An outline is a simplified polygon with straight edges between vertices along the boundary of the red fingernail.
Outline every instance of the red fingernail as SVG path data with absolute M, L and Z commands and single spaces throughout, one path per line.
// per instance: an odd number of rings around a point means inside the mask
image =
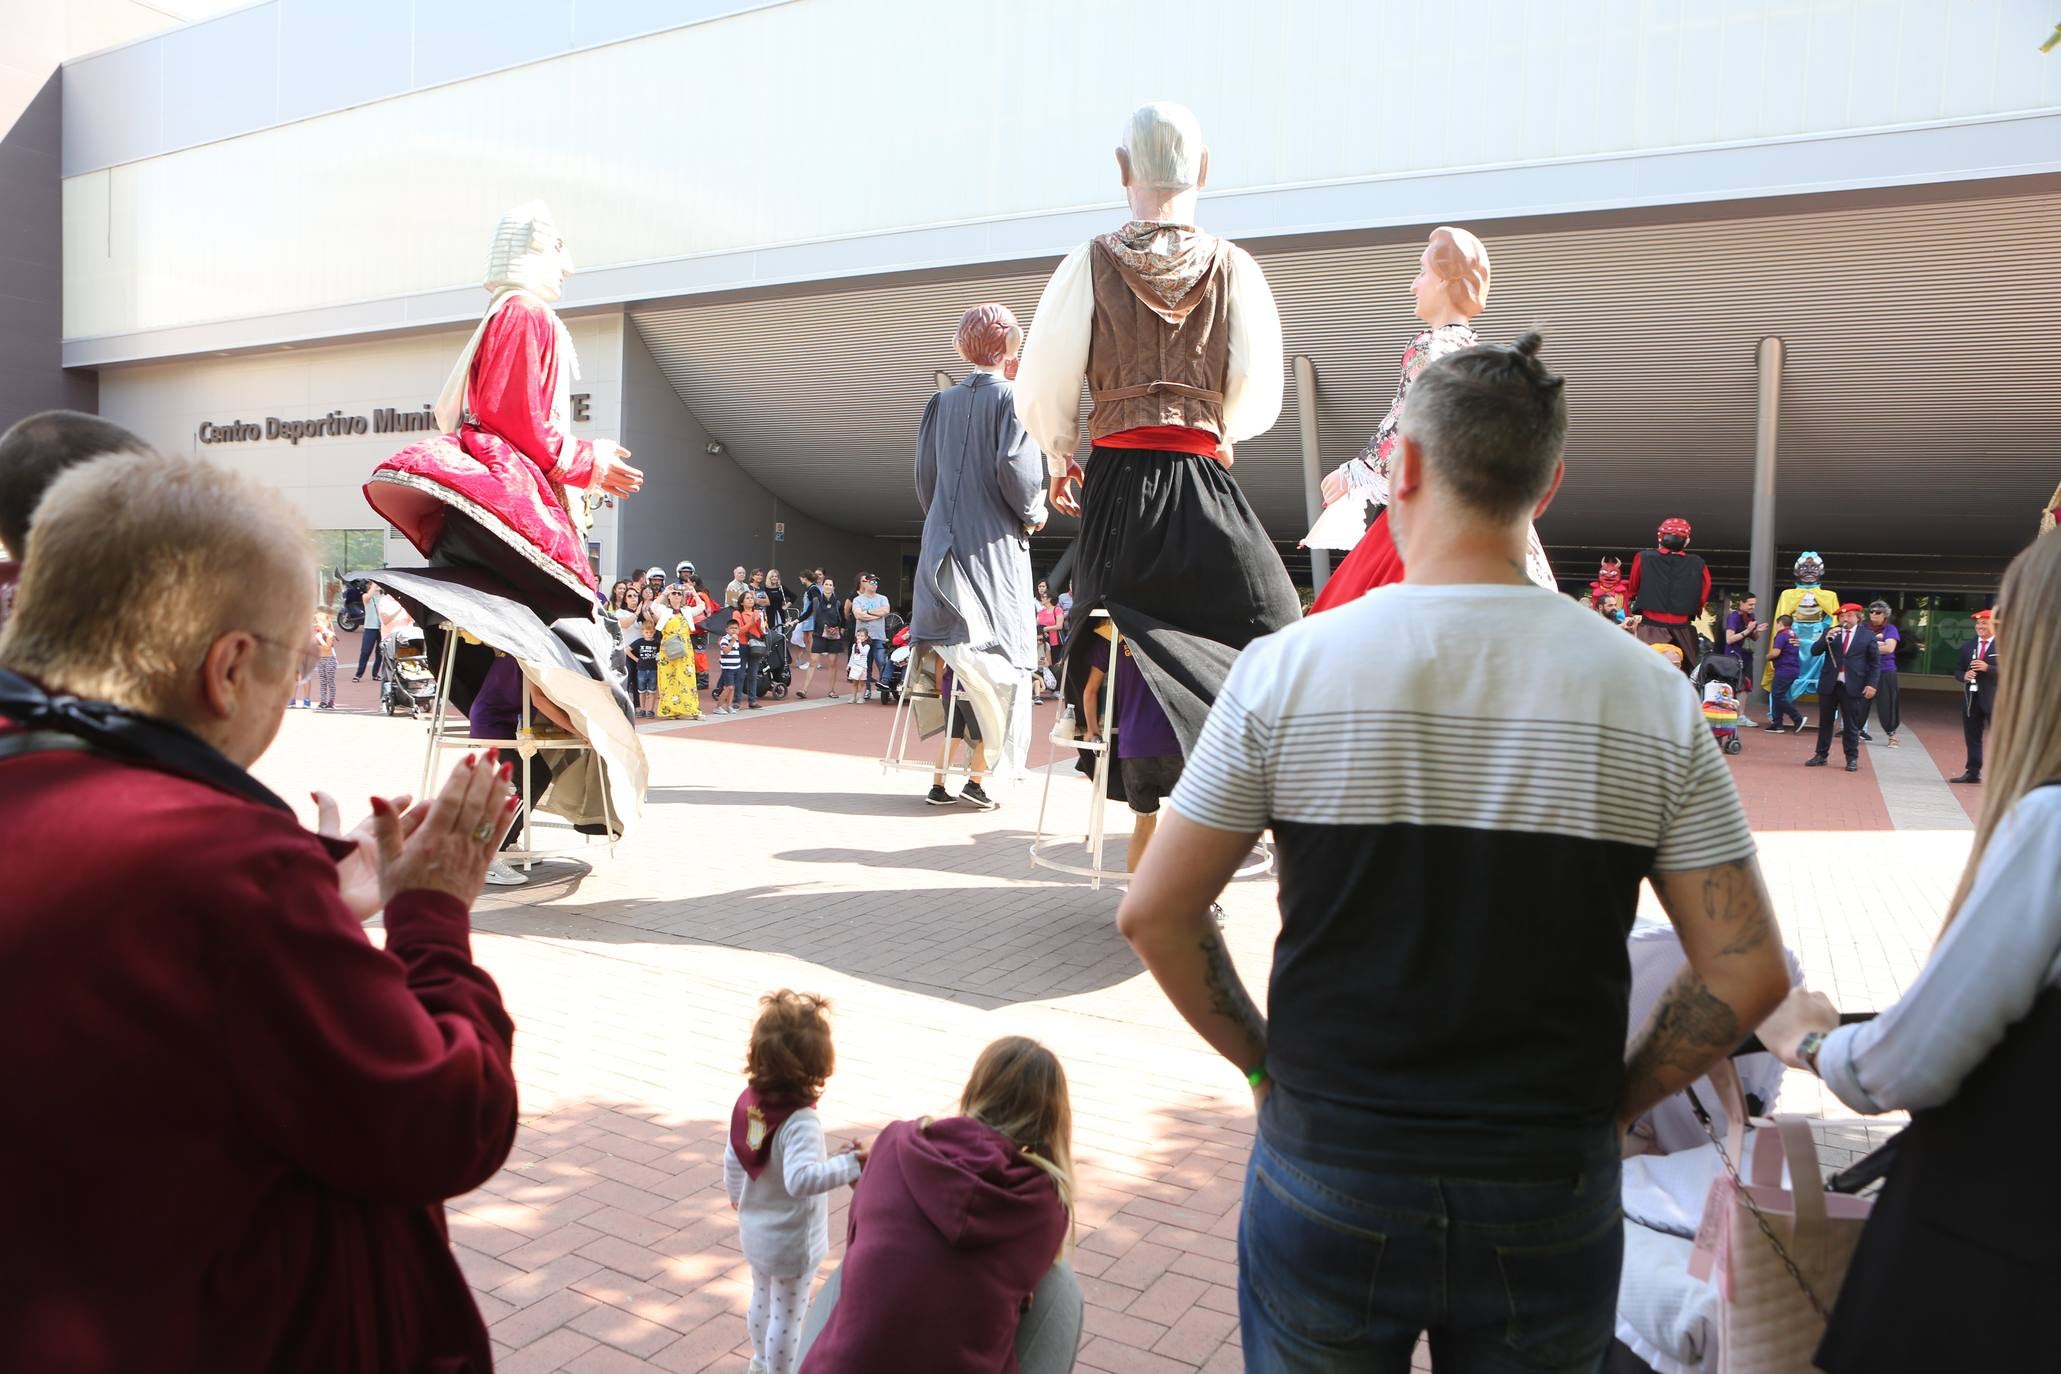
M 505 809 L 511 813 L 517 810 L 520 805 L 521 799 L 518 795 L 509 797 L 505 804 Z
M 514 763 L 503 763 L 499 771 L 499 776 L 502 781 L 506 782 L 512 779 L 514 771 Z

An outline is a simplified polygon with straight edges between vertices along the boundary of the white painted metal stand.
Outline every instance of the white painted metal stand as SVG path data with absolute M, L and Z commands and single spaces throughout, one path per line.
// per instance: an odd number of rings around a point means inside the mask
M 525 674 L 519 726 L 516 739 L 486 739 L 470 736 L 468 719 L 450 715 L 449 690 L 459 632 L 449 621 L 441 624 L 445 639 L 435 707 L 429 721 L 429 740 L 418 799 L 429 799 L 439 753 L 513 749 L 519 753 L 520 793 L 528 798 L 531 761 L 539 751 L 575 752 L 592 750 L 589 743 L 575 735 L 538 737 L 533 730 L 528 680 Z M 608 787 L 599 788 L 608 835 L 600 836 L 580 835 L 580 845 L 554 849 L 537 848 L 535 807 L 524 802 L 522 840 L 517 847 L 501 851 L 497 857 L 529 871 L 542 859 L 569 857 L 601 840 L 611 855 L 621 828 L 613 812 Z
M 887 747 L 881 761 L 883 772 L 925 772 L 934 775 L 943 774 L 948 780 L 955 776 L 971 777 L 973 747 L 969 747 L 965 765 L 956 764 L 954 726 L 962 705 L 967 699 L 956 674 L 949 700 L 934 691 L 920 692 L 915 689 L 920 676 L 917 646 L 912 641 L 909 661 L 905 666 Z M 935 763 L 909 758 L 907 752 L 912 737 L 921 740 L 916 732 L 912 703 L 916 699 L 944 702 L 945 715 L 939 757 Z M 929 680 L 934 684 L 938 678 L 938 669 L 933 667 Z
M 1110 665 L 1103 677 L 1099 726 L 1096 739 L 1076 738 L 1072 733 L 1074 719 L 1070 711 L 1062 710 L 1048 739 L 1053 749 L 1046 770 L 1037 828 L 1028 850 L 1034 866 L 1090 879 L 1090 889 L 1099 889 L 1104 880 L 1127 882 L 1131 876 L 1126 868 L 1106 868 L 1103 863 L 1108 777 L 1116 763 L 1114 755 L 1116 665 L 1125 645 L 1121 631 L 1109 621 Z M 1084 750 L 1095 754 L 1088 827 L 1083 846 L 1087 861 L 1081 865 L 1058 858 L 1056 851 L 1073 843 L 1071 837 L 1047 834 L 1047 822 L 1053 778 L 1065 751 Z M 1252 858 L 1233 875 L 1234 879 L 1262 875 L 1272 870 L 1272 854 L 1264 838 L 1255 847 Z M 1105 609 L 1096 608 L 1081 633 L 1099 634 L 1098 622 L 1109 620 Z M 1060 696 L 1065 699 L 1065 680 L 1062 673 Z

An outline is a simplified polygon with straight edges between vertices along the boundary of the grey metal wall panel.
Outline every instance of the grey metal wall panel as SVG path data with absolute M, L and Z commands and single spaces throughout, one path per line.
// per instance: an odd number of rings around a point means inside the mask
M 62 186 L 59 171 L 62 130 L 62 26 L 37 25 L 32 16 L 16 16 L 8 4 L 0 4 L 0 28 L 11 40 L 0 54 L 0 432 L 25 415 L 52 408 L 94 410 L 97 390 L 93 376 L 62 371 Z
M 279 4 L 273 3 L 234 12 L 205 22 L 172 29 L 161 37 L 163 96 L 162 136 L 170 147 L 214 141 L 277 121 L 277 97 L 281 86 L 293 80 L 293 72 L 282 71 L 279 59 Z M 324 58 L 301 65 L 320 66 L 331 60 Z
M 278 119 L 291 120 L 399 94 L 411 87 L 414 0 L 355 0 L 347 7 L 330 0 L 278 0 L 279 62 Z
M 418 87 L 442 83 L 556 55 L 569 47 L 573 30 L 573 0 L 439 0 L 415 5 L 413 84 Z
M 104 52 L 66 65 L 62 93 L 64 137 L 63 144 L 63 175 L 72 177 L 97 168 L 155 155 L 168 147 L 163 138 L 163 49 L 155 39 Z

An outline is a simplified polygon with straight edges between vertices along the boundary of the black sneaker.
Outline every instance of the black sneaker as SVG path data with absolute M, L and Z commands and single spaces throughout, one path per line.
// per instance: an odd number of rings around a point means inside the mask
M 964 787 L 959 795 L 959 800 L 985 812 L 999 808 L 999 803 L 988 796 L 978 783 L 969 781 Z
M 1823 755 L 1814 755 L 1805 761 L 1805 766 L 1810 767 L 1823 767 L 1828 765 L 1828 758 Z
M 1873 742 L 1874 738 L 1870 732 L 1864 729 L 1859 732 L 1860 739 L 1864 741 Z
M 1859 772 L 1859 764 L 1857 759 L 1848 759 L 1845 764 L 1845 771 L 1850 772 Z
M 928 804 L 935 806 L 946 806 L 953 805 L 956 799 L 941 785 L 933 785 L 926 797 Z
M 1810 722 L 1808 717 L 1800 718 L 1794 728 L 1794 733 L 1800 734 L 1809 726 Z

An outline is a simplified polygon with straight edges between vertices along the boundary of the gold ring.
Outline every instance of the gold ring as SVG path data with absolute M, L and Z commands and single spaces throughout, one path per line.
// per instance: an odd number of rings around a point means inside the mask
M 483 843 L 488 841 L 492 834 L 492 825 L 488 822 L 483 822 L 473 831 L 473 840 Z

